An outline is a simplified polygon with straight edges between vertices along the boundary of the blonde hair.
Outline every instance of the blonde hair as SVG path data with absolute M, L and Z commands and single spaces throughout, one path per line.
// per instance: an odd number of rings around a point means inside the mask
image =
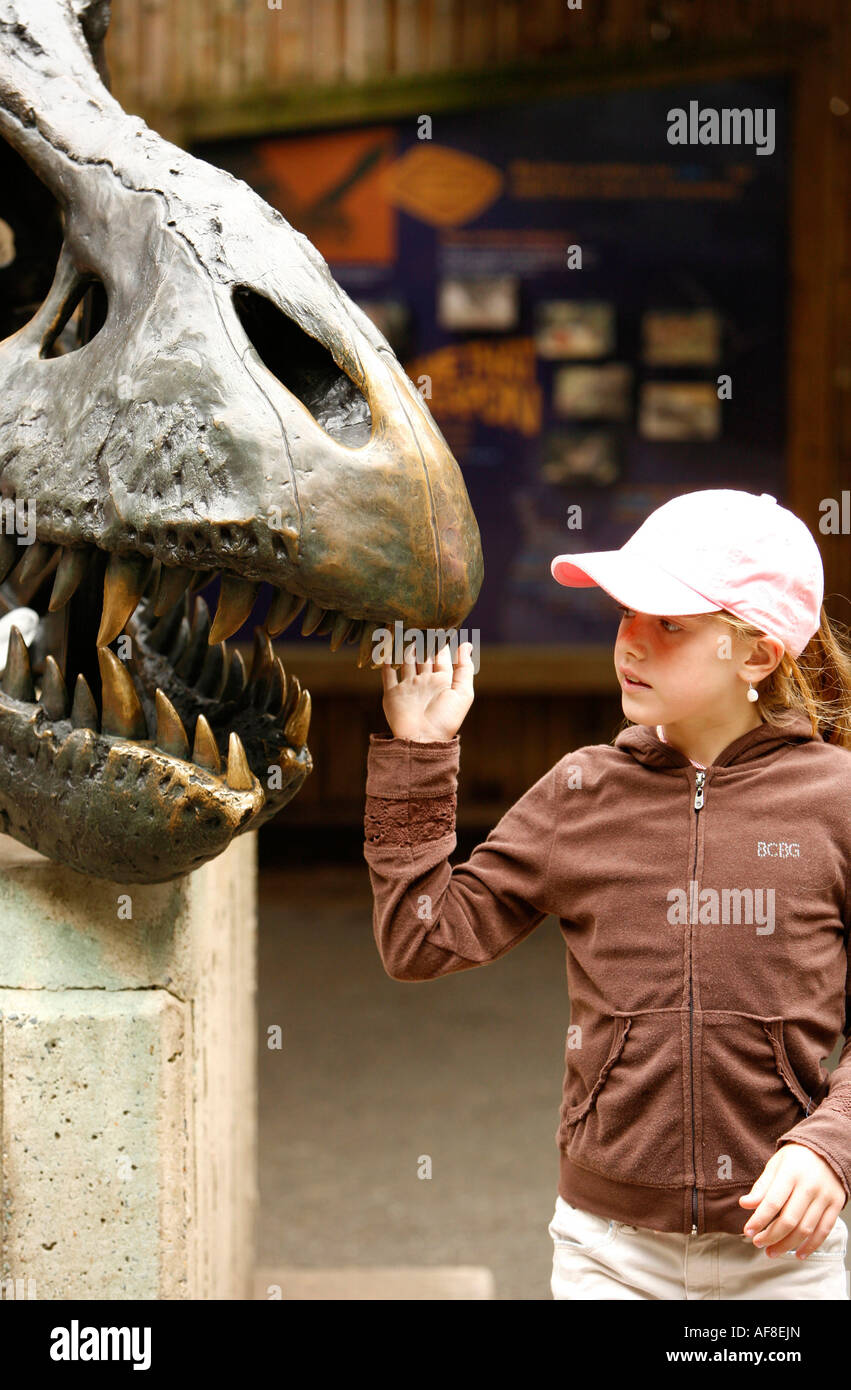
M 846 626 L 831 621 L 822 604 L 819 628 L 796 659 L 786 651 L 774 671 L 756 686 L 759 696 L 755 706 L 765 722 L 781 723 L 789 711 L 804 713 L 810 718 L 813 736 L 820 736 L 827 742 L 851 749 L 851 642 Z M 715 615 L 745 640 L 767 635 L 758 628 L 745 622 L 725 609 Z
M 782 725 L 789 713 L 804 713 L 810 718 L 813 736 L 851 750 L 851 637 L 846 626 L 830 619 L 822 604 L 819 628 L 796 659 L 786 651 L 774 671 L 756 686 L 759 698 L 755 706 L 764 722 Z M 766 636 L 765 632 L 725 610 L 712 615 L 733 629 L 737 635 L 747 640 Z M 631 725 L 632 721 L 625 718 L 616 733 Z

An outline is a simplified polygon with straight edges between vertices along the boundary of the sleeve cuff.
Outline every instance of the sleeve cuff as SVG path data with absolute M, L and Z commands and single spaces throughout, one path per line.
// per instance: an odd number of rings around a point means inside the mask
M 457 733 L 452 740 L 423 743 L 382 734 L 371 734 L 367 762 L 366 795 L 392 800 L 407 800 L 412 796 L 419 798 L 443 797 L 456 792 L 460 759 L 460 737 Z

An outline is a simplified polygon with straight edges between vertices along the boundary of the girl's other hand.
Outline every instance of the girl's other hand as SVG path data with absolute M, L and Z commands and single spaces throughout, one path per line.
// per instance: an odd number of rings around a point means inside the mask
M 449 645 L 445 645 L 430 659 L 418 664 L 414 662 L 415 645 L 411 644 L 404 654 L 399 677 L 389 659 L 382 664 L 383 696 L 383 709 L 394 737 L 421 742 L 449 741 L 454 737 L 474 699 L 472 652 L 472 643 L 466 642 L 459 646 L 456 661 L 453 666 Z
M 749 1192 L 740 1196 L 739 1205 L 755 1207 L 744 1226 L 744 1235 L 752 1237 L 754 1246 L 764 1247 L 770 1257 L 794 1250 L 799 1258 L 804 1258 L 821 1245 L 832 1229 L 846 1201 L 843 1185 L 825 1159 L 805 1145 L 788 1141 L 771 1156 Z

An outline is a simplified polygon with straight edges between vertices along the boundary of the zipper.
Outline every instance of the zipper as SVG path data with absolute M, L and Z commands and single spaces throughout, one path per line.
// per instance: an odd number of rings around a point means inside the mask
M 690 1023 L 690 1063 L 692 1154 L 694 1180 L 692 1188 L 692 1222 L 691 1235 L 697 1235 L 698 1201 L 696 1182 L 696 1145 L 694 1103 L 693 1023 L 693 997 L 692 952 L 693 935 L 690 923 L 689 936 L 689 1001 Z M 706 769 L 696 769 L 696 787 L 694 799 L 695 821 L 695 847 L 691 881 L 696 882 L 695 878 L 698 850 L 698 834 L 697 819 L 704 804 L 704 787 L 706 776 Z

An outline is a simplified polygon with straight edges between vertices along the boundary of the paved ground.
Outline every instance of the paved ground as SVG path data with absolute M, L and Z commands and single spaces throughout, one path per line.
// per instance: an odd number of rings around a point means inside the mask
M 557 1191 L 557 1152 L 554 1139 L 560 1101 L 567 1008 L 563 945 L 553 917 L 499 962 L 432 982 L 405 985 L 386 976 L 373 940 L 368 871 L 364 865 L 262 872 L 258 967 L 259 1035 L 277 1023 L 283 1030 L 283 1050 L 260 1049 L 260 1215 L 256 1258 L 259 1266 L 481 1266 L 493 1271 L 497 1299 L 548 1299 L 553 1245 L 547 1231 Z M 431 1179 L 416 1176 L 424 1154 L 431 1159 Z

